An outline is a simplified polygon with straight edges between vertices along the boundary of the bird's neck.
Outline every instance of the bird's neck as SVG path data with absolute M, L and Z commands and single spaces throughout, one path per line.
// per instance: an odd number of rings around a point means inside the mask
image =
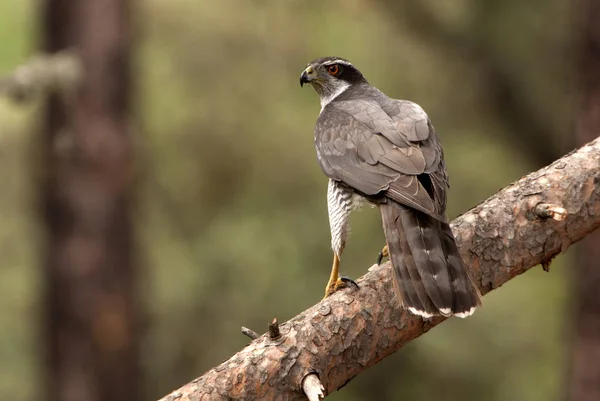
M 324 93 L 320 98 L 321 108 L 321 113 L 325 107 L 332 101 L 344 92 L 350 87 L 349 83 L 344 82 L 334 88 L 330 91 Z

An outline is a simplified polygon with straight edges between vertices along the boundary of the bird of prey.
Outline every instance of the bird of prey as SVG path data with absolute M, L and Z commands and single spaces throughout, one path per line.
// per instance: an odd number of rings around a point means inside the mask
M 347 283 L 338 276 L 340 259 L 345 246 L 348 232 L 348 218 L 352 210 L 365 201 L 379 206 L 387 244 L 381 252 L 390 258 L 393 268 L 395 294 L 405 308 L 414 314 L 426 317 L 437 315 L 467 317 L 481 304 L 481 296 L 461 258 L 445 213 L 448 181 L 441 144 L 428 116 L 420 106 L 410 101 L 392 99 L 368 83 L 361 72 L 347 60 L 339 57 L 323 57 L 310 62 L 300 76 L 300 84 L 311 84 L 320 97 L 321 109 L 314 132 L 314 141 L 318 160 L 322 169 L 329 179 L 327 196 L 332 245 L 334 255 L 331 275 L 325 290 L 325 298 Z

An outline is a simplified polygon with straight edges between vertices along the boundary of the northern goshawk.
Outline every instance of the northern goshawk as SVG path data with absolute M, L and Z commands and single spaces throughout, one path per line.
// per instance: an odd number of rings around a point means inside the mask
M 340 259 L 347 240 L 349 214 L 354 208 L 365 201 L 379 206 L 387 244 L 382 253 L 389 256 L 393 267 L 395 292 L 404 307 L 414 314 L 429 317 L 436 315 L 465 317 L 471 315 L 481 303 L 481 297 L 460 256 L 445 213 L 448 182 L 442 148 L 433 126 L 424 110 L 414 102 L 392 99 L 368 83 L 360 71 L 347 60 L 337 57 L 323 57 L 310 62 L 300 76 L 300 84 L 310 83 L 320 97 L 321 109 L 314 132 L 314 139 L 317 156 L 322 169 L 329 178 L 327 198 L 332 244 L 334 254 L 332 270 L 325 292 L 326 298 L 344 283 L 338 274 Z

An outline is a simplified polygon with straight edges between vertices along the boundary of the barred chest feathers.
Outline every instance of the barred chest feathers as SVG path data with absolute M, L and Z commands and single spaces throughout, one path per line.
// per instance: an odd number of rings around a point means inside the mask
M 348 219 L 352 210 L 359 208 L 364 204 L 365 200 L 362 196 L 357 194 L 352 190 L 338 183 L 337 181 L 330 179 L 328 185 L 327 198 L 329 219 L 331 235 L 331 242 L 332 250 L 340 257 L 345 245 L 349 230 Z

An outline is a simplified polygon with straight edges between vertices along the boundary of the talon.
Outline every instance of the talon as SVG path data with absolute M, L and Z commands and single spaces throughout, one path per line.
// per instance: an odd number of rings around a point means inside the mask
M 334 283 L 328 286 L 324 299 L 328 297 L 339 290 L 347 288 L 351 286 L 355 286 L 358 290 L 360 288 L 356 281 L 351 278 L 343 276 L 340 276 Z
M 344 276 L 340 276 L 337 283 L 336 284 L 336 288 L 342 288 L 347 287 L 351 285 L 355 286 L 358 290 L 360 288 L 356 281 L 351 278 Z
M 389 250 L 387 245 L 385 245 L 382 250 L 383 251 L 379 252 L 377 260 L 377 265 L 380 265 L 383 259 L 389 256 Z

